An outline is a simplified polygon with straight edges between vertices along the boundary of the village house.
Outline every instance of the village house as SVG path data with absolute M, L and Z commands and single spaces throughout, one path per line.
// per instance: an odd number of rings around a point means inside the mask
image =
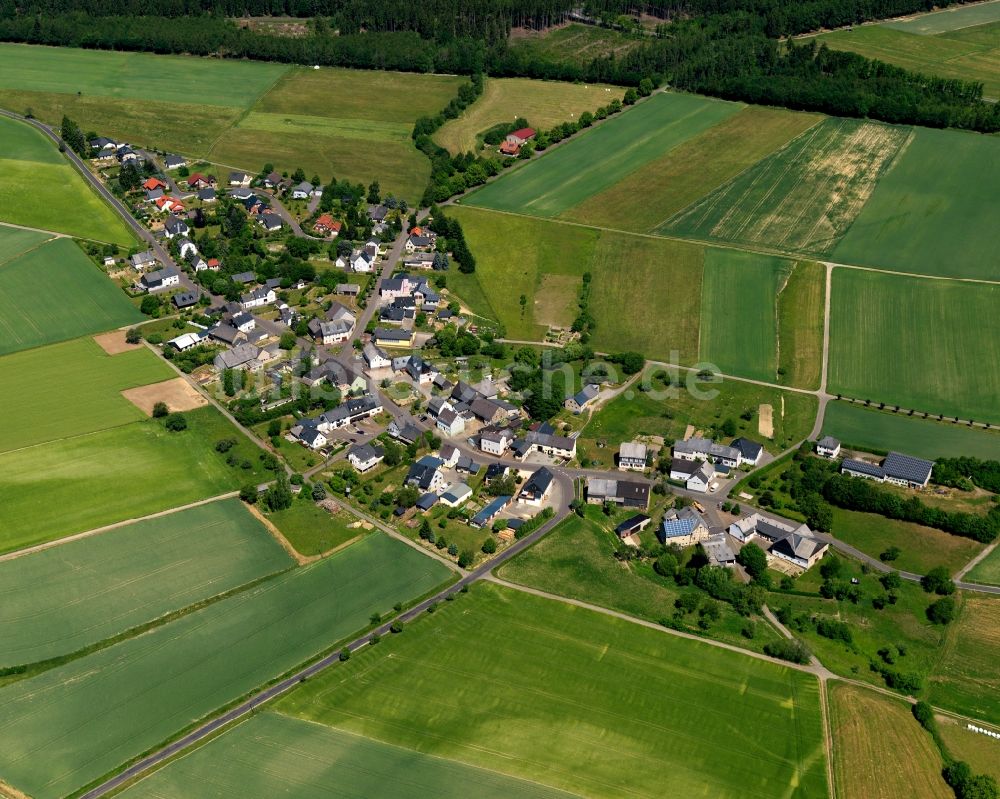
M 686 483 L 688 480 L 700 466 L 700 462 L 695 460 L 687 460 L 679 458 L 672 458 L 670 467 L 669 478 L 674 481 Z
M 152 267 L 158 263 L 154 254 L 151 250 L 147 250 L 130 256 L 129 261 L 130 265 L 135 269 L 139 271 L 143 271 Z
M 765 517 L 758 513 L 753 513 L 731 524 L 729 528 L 729 535 L 741 542 L 760 540 L 772 556 L 788 561 L 804 569 L 811 568 L 828 550 L 829 546 L 815 537 L 807 525 L 781 521 Z
M 736 557 L 727 539 L 726 535 L 721 533 L 710 536 L 701 542 L 704 551 L 709 561 L 709 565 L 727 568 L 734 567 L 736 563 Z
M 411 233 L 404 244 L 404 248 L 407 254 L 411 254 L 418 251 L 427 251 L 434 247 L 435 241 L 433 237 L 426 235 L 415 235 Z
M 313 230 L 318 234 L 335 238 L 339 235 L 342 229 L 342 223 L 336 220 L 329 213 L 324 213 L 317 218 L 313 226 Z
M 178 310 L 182 310 L 193 306 L 197 304 L 199 300 L 199 295 L 195 292 L 182 292 L 172 296 L 171 301 Z
M 169 216 L 164 223 L 164 235 L 169 239 L 180 236 L 185 236 L 190 233 L 190 228 L 185 221 L 175 216 Z
M 186 181 L 188 187 L 193 190 L 199 190 L 209 188 L 214 188 L 216 184 L 216 179 L 210 175 L 207 176 L 197 172 L 190 175 Z
M 239 312 L 232 315 L 229 323 L 236 329 L 244 333 L 249 333 L 256 328 L 256 319 L 252 314 L 245 312 Z
M 371 342 L 364 346 L 362 353 L 364 359 L 369 369 L 373 371 L 390 367 L 391 361 L 389 356 L 382 350 Z
M 714 462 L 720 462 L 729 467 L 737 467 L 740 462 L 740 451 L 733 447 L 720 444 L 704 438 L 693 437 L 684 441 L 676 441 L 673 446 L 673 454 L 675 458 L 687 460 L 710 460 Z
M 377 327 L 372 334 L 372 339 L 378 346 L 393 347 L 410 347 L 413 343 L 413 335 L 412 331 L 398 329 Z
M 305 200 L 311 196 L 313 192 L 313 188 L 312 184 L 306 181 L 304 181 L 291 188 L 291 195 L 292 199 Z
M 708 461 L 702 461 L 686 481 L 686 488 L 691 491 L 702 493 L 708 492 L 715 474 L 715 468 L 714 464 Z
M 828 435 L 821 438 L 816 442 L 815 451 L 821 457 L 830 459 L 834 459 L 839 456 L 841 449 L 841 442 L 837 439 Z
M 600 393 L 600 386 L 595 384 L 590 383 L 583 387 L 578 393 L 564 401 L 564 407 L 576 414 L 580 413 L 597 399 Z
M 266 357 L 264 351 L 252 344 L 242 343 L 229 350 L 221 352 L 214 358 L 214 365 L 216 369 L 221 370 L 228 369 L 243 370 L 255 372 L 260 370 Z
M 733 440 L 731 446 L 739 452 L 738 465 L 747 465 L 756 466 L 759 462 L 764 453 L 764 449 L 762 445 L 749 439 L 741 437 Z
M 647 449 L 646 445 L 638 442 L 623 442 L 620 447 L 617 460 L 619 470 L 627 471 L 628 470 L 641 471 L 645 470 L 647 463 Z
M 139 287 L 148 292 L 156 292 L 168 289 L 180 284 L 180 274 L 172 267 L 165 267 L 165 268 L 147 273 L 142 275 L 139 280 Z
M 504 141 L 500 146 L 499 150 L 501 154 L 512 157 L 518 155 L 523 144 L 534 137 L 536 134 L 535 128 L 526 127 L 514 131 L 507 135 Z
M 273 289 L 261 287 L 242 295 L 239 302 L 242 309 L 246 310 L 271 304 L 276 301 L 277 296 Z
M 340 405 L 320 415 L 317 421 L 320 428 L 326 432 L 341 428 L 368 418 L 375 416 L 383 410 L 380 400 L 375 396 L 367 394 L 363 396 L 349 399 Z
M 168 184 L 156 177 L 151 177 L 143 182 L 142 186 L 145 190 L 150 191 L 159 189 L 162 190 L 168 190 Z
M 167 155 L 164 159 L 164 165 L 167 170 L 172 170 L 181 168 L 186 166 L 187 162 L 184 157 L 177 155 Z
M 229 346 L 233 346 L 245 341 L 247 337 L 245 332 L 237 329 L 230 324 L 219 324 L 209 329 L 208 334 L 210 338 L 221 343 Z
M 217 198 L 216 189 L 209 187 L 198 190 L 196 197 L 198 200 L 204 203 L 211 203 L 216 202 Z
M 249 187 L 254 177 L 244 172 L 234 171 L 229 174 L 229 186 L 234 187 Z
M 187 258 L 190 256 L 197 255 L 198 251 L 196 246 L 188 237 L 181 237 L 177 239 L 178 254 L 182 258 Z
M 318 427 L 313 424 L 308 422 L 294 426 L 290 432 L 298 441 L 310 449 L 314 450 L 318 450 L 325 446 L 329 443 L 327 437 Z
M 265 212 L 259 214 L 257 218 L 260 225 L 269 233 L 280 231 L 282 229 L 283 223 L 281 217 L 274 213 Z
M 440 495 L 440 502 L 445 505 L 453 508 L 465 503 L 472 495 L 472 490 L 465 482 L 459 482 L 449 487 L 448 490 Z
M 440 459 L 429 455 L 425 455 L 411 465 L 404 481 L 406 485 L 416 487 L 423 491 L 439 491 L 445 485 L 445 478 L 440 469 L 443 463 Z
M 516 440 L 512 445 L 515 455 L 522 460 L 533 452 L 539 452 L 557 458 L 571 459 L 576 457 L 576 439 L 547 433 L 533 432 L 528 432 L 524 437 Z
M 459 462 L 462 456 L 460 451 L 455 445 L 445 442 L 441 446 L 438 455 L 445 467 L 450 468 L 455 468 Z
M 498 457 L 502 457 L 510 447 L 514 439 L 513 431 L 507 428 L 496 429 L 494 428 L 486 428 L 480 432 L 479 443 L 480 449 L 484 452 Z
M 604 478 L 588 477 L 586 488 L 586 501 L 591 504 L 603 504 L 607 502 L 626 507 L 634 507 L 649 508 L 650 485 L 638 482 Z
M 449 406 L 441 410 L 437 417 L 436 424 L 437 428 L 444 434 L 450 436 L 456 436 L 461 434 L 465 429 L 465 419 L 457 413 Z
M 551 471 L 545 467 L 541 467 L 528 478 L 522 486 L 517 496 L 517 503 L 538 507 L 547 500 L 551 493 L 554 481 L 554 477 Z
M 365 473 L 376 467 L 384 459 L 384 451 L 382 448 L 369 443 L 352 446 L 348 452 L 347 458 L 352 467 L 360 473 Z
M 703 517 L 693 508 L 688 506 L 680 509 L 671 509 L 666 512 L 657 533 L 658 538 L 664 546 L 673 545 L 684 548 L 705 540 L 709 537 L 709 526 Z
M 191 333 L 185 333 L 170 340 L 166 343 L 178 351 L 182 352 L 202 344 L 208 336 L 208 332 L 199 330 Z
M 348 340 L 354 332 L 356 321 L 354 314 L 340 303 L 333 303 L 325 315 L 325 319 L 314 318 L 309 322 L 308 327 L 310 334 L 315 338 L 317 342 L 326 345 L 330 345 L 342 343 Z

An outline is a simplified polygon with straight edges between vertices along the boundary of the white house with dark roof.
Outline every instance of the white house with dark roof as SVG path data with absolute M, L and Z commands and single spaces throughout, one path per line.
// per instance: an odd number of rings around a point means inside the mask
M 641 471 L 645 470 L 647 463 L 647 448 L 645 444 L 638 442 L 623 442 L 620 447 L 618 455 L 618 466 L 619 470 L 628 471 L 626 470 Z
M 180 285 L 180 275 L 177 270 L 172 267 L 166 267 L 159 270 L 148 272 L 140 277 L 139 282 L 139 287 L 148 292 L 156 292 L 168 289 Z
M 841 442 L 832 436 L 827 435 L 819 439 L 816 443 L 815 450 L 818 455 L 825 458 L 834 459 L 839 456 L 841 449 Z
M 178 169 L 187 165 L 187 161 L 184 157 L 177 155 L 167 155 L 164 159 L 165 168 L 168 170 Z
M 514 434 L 509 428 L 495 429 L 488 428 L 481 431 L 479 439 L 479 446 L 482 451 L 495 456 L 500 457 L 504 455 L 510 447 L 514 439 Z
M 374 258 L 366 252 L 360 251 L 351 256 L 350 265 L 353 272 L 360 273 L 367 273 L 371 272 L 374 264 Z
M 150 249 L 130 256 L 129 262 L 132 267 L 138 271 L 143 271 L 152 267 L 158 263 L 154 254 Z
M 547 467 L 542 467 L 537 470 L 526 480 L 517 496 L 517 503 L 538 507 L 550 496 L 554 480 L 552 472 Z
M 759 462 L 764 453 L 763 445 L 759 443 L 746 438 L 740 437 L 732 441 L 731 446 L 739 452 L 739 465 L 749 465 L 756 466 Z
M 364 344 L 362 353 L 364 359 L 370 370 L 376 370 L 388 368 L 391 364 L 391 360 L 388 354 L 372 343 Z
M 715 462 L 720 462 L 729 467 L 737 467 L 740 462 L 740 451 L 732 446 L 723 445 L 701 437 L 693 437 L 684 441 L 676 441 L 673 446 L 673 457 L 688 460 L 711 460 Z
M 456 436 L 461 434 L 465 429 L 465 421 L 463 417 L 457 413 L 449 406 L 445 406 L 439 413 L 436 421 L 436 425 L 439 430 L 446 435 L 451 436 Z
M 697 468 L 688 478 L 685 485 L 688 490 L 703 493 L 708 492 L 715 474 L 714 464 L 708 461 L 702 461 Z
M 273 289 L 269 289 L 261 287 L 241 296 L 239 303 L 241 307 L 245 310 L 272 304 L 276 301 L 277 296 Z
M 564 401 L 564 407 L 569 410 L 577 414 L 580 413 L 597 399 L 600 393 L 600 386 L 595 384 L 586 384 L 578 393 Z
M 164 223 L 164 235 L 169 239 L 180 236 L 186 236 L 190 231 L 189 225 L 183 220 L 171 214 Z
M 380 463 L 384 457 L 384 451 L 382 448 L 369 443 L 352 446 L 350 449 L 347 456 L 349 462 L 354 469 L 360 473 L 364 473 L 369 471 Z

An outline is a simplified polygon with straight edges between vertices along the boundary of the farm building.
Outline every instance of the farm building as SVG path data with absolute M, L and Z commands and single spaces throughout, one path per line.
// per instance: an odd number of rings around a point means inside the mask
M 647 462 L 647 449 L 646 445 L 638 442 L 626 442 L 621 445 L 617 458 L 619 470 L 631 470 L 642 471 L 646 468 Z
M 848 475 L 918 489 L 924 488 L 928 485 L 934 466 L 933 462 L 896 452 L 890 452 L 880 465 L 853 459 L 844 459 L 841 465 L 841 472 Z
M 651 523 L 651 518 L 644 514 L 637 514 L 622 522 L 615 528 L 615 532 L 619 539 L 625 539 L 632 535 L 642 532 Z
M 649 508 L 650 486 L 644 483 L 622 480 L 591 477 L 587 479 L 586 494 L 587 502 L 593 504 L 601 504 L 609 502 L 627 507 L 634 507 Z
M 497 516 L 508 506 L 512 499 L 512 496 L 499 496 L 495 498 L 474 516 L 469 523 L 472 527 L 481 528 L 490 525 Z

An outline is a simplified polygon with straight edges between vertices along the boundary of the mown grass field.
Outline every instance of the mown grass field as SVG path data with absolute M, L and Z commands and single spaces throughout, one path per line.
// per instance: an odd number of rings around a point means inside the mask
M 610 56 L 620 57 L 642 43 L 642 37 L 632 37 L 615 30 L 576 23 L 572 23 L 542 32 L 538 32 L 521 29 L 511 37 L 510 48 L 513 52 L 540 59 L 563 63 L 573 63 L 583 66 L 595 59 Z
M 654 797 L 701 794 L 716 797 L 825 797 L 827 792 L 817 680 L 810 675 L 564 604 L 481 583 L 471 592 L 369 651 L 356 654 L 345 668 L 319 676 L 280 702 L 279 710 L 421 752 L 486 767 L 582 795 L 609 797 Z
M 142 421 L 0 454 L 0 492 L 6 500 L 0 505 L 0 551 L 12 550 L 129 519 L 133 519 L 231 491 L 249 483 L 258 483 L 272 475 L 261 468 L 258 448 L 240 435 L 213 406 L 185 413 L 189 429 L 179 433 L 167 432 L 160 420 Z M 226 456 L 215 452 L 214 444 L 225 437 L 238 440 Z M 225 463 L 229 453 L 237 457 L 236 467 Z
M 831 253 L 865 205 L 882 176 L 910 137 L 910 129 L 854 120 L 827 118 L 739 175 L 669 219 L 656 230 L 668 234 L 741 243 L 769 250 L 822 256 Z
M 1000 3 L 994 1 L 964 5 L 957 5 L 931 13 L 914 15 L 909 17 L 888 22 L 884 26 L 925 35 L 936 35 L 953 32 L 955 33 L 1000 20 Z
M 615 184 L 630 173 L 647 165 L 674 147 L 712 127 L 740 110 L 743 105 L 689 95 L 658 92 L 644 102 L 573 138 L 469 196 L 464 202 L 471 205 L 545 217 L 555 216 Z
M 538 130 L 547 129 L 566 121 L 570 121 L 586 111 L 592 112 L 616 98 L 621 99 L 623 92 L 621 88 L 595 84 L 576 84 L 520 78 L 487 78 L 482 95 L 456 119 L 447 121 L 433 136 L 434 141 L 452 153 L 475 151 L 481 142 L 477 137 L 494 125 L 521 117 Z
M 965 594 L 962 600 L 962 610 L 949 635 L 938 665 L 930 679 L 929 692 L 930 701 L 939 707 L 983 720 L 994 725 L 1000 725 L 1000 676 L 996 667 L 1000 654 L 1000 602 L 997 598 L 983 595 Z
M 51 234 L 33 230 L 0 225 L 0 266 L 14 260 L 25 253 L 42 245 L 53 238 Z
M 834 508 L 832 533 L 837 538 L 876 558 L 889 547 L 896 546 L 902 551 L 898 559 L 889 564 L 892 568 L 923 574 L 937 566 L 945 566 L 950 573 L 955 573 L 982 550 L 982 545 L 971 539 L 953 535 L 921 525 L 890 519 L 874 514 L 848 511 Z
M 778 383 L 809 389 L 819 388 L 821 376 L 826 286 L 826 275 L 824 266 L 815 262 L 799 261 L 795 265 L 778 298 Z
M 146 419 L 144 412 L 119 394 L 123 390 L 167 380 L 175 373 L 150 351 L 144 348 L 110 356 L 89 337 L 11 355 L 0 359 L 0 417 L 17 422 L 6 425 L 0 433 L 0 452 L 94 432 Z
M 586 519 L 573 514 L 539 542 L 501 567 L 497 576 L 512 582 L 619 611 L 655 624 L 674 615 L 676 600 L 682 591 L 673 580 L 664 579 L 654 571 L 651 564 L 638 561 L 623 563 L 614 557 L 616 537 L 611 528 L 632 513 L 623 511 L 621 519 L 608 519 L 599 508 L 588 507 Z M 749 640 L 740 633 L 747 622 L 727 605 L 721 605 L 722 616 L 704 635 L 729 642 L 744 648 L 761 651 L 766 642 L 776 640 L 777 632 L 767 624 L 757 624 L 755 639 Z
M 1000 393 L 1000 370 L 991 367 L 1000 360 L 1000 286 L 922 279 L 861 270 L 837 269 L 833 276 L 829 378 L 829 392 L 890 403 L 909 409 L 995 422 L 1000 421 L 1000 408 L 994 398 Z
M 97 195 L 59 152 L 55 144 L 40 132 L 24 122 L 2 117 L 0 121 L 0 221 L 128 246 L 134 242 L 134 238 L 120 219 Z
M 303 492 L 290 508 L 267 514 L 267 518 L 278 528 L 299 554 L 306 556 L 320 555 L 368 533 L 364 528 L 348 526 L 358 522 L 358 518 L 345 511 L 333 514 L 318 506 Z
M 121 290 L 86 255 L 74 241 L 59 237 L 38 245 L 0 264 L 0 356 L 138 322 L 144 318 Z M 8 228 L 0 227 L 0 247 L 6 241 Z
M 997 756 L 998 745 L 997 740 L 966 729 L 966 723 L 947 716 L 938 715 L 937 720 L 940 734 L 950 754 L 957 759 L 969 763 L 976 774 L 988 774 L 1000 781 L 1000 760 Z M 995 726 L 994 731 L 1000 732 Z
M 221 796 L 282 796 L 288 799 L 422 799 L 465 799 L 474 784 L 475 796 L 486 799 L 570 799 L 571 795 L 536 783 L 505 776 L 487 768 L 476 768 L 454 761 L 428 756 L 361 736 L 273 712 L 264 712 L 196 751 L 176 761 L 122 793 L 126 799 L 204 799 Z
M 845 402 L 830 402 L 827 407 L 824 419 L 823 435 L 832 435 L 844 442 L 861 447 L 871 447 L 877 450 L 898 450 L 929 459 L 966 456 L 987 459 L 1000 459 L 1000 432 L 971 428 L 964 425 L 957 425 L 871 409 Z
M 941 756 L 932 738 L 913 717 L 907 704 L 858 687 L 841 683 L 831 683 L 829 687 L 830 723 L 832 728 L 834 777 L 839 799 L 895 799 L 903 795 L 919 799 L 949 799 L 953 794 L 941 776 Z
M 597 322 L 592 340 L 595 347 L 616 351 L 635 348 L 651 357 L 696 362 L 703 247 L 682 242 L 632 236 L 525 217 L 498 214 L 478 209 L 456 208 L 448 211 L 462 222 L 466 238 L 477 259 L 477 271 L 469 276 L 449 272 L 448 285 L 474 313 L 501 321 L 512 339 L 541 340 L 549 323 L 569 327 L 578 312 L 577 304 L 584 272 L 594 276 L 590 310 Z
M 772 382 L 777 378 L 778 324 L 778 295 L 795 265 L 785 259 L 733 250 L 710 249 L 706 251 L 701 303 L 701 324 L 699 360 L 716 364 L 724 373 Z
M 137 523 L 0 563 L 0 667 L 24 665 L 68 654 L 185 607 L 293 565 L 291 558 L 237 500 L 224 500 Z
M 563 212 L 561 217 L 594 225 L 638 232 L 651 232 L 673 215 L 767 156 L 819 122 L 822 116 L 757 106 L 747 106 L 699 134 L 679 144 L 611 186 Z
M 332 557 L 285 574 L 151 631 L 4 689 L 4 701 L 0 713 L 0 772 L 4 780 L 40 799 L 55 799 L 78 789 L 190 725 L 207 714 L 308 659 L 366 625 L 371 612 L 388 612 L 393 603 L 421 595 L 443 582 L 449 573 L 446 567 L 383 535 L 371 536 Z
M 636 392 L 631 398 L 623 394 L 610 401 L 595 413 L 581 435 L 581 445 L 585 446 L 588 456 L 610 465 L 612 456 L 621 442 L 631 440 L 640 435 L 660 435 L 669 440 L 683 439 L 688 423 L 698 431 L 707 432 L 729 419 L 734 420 L 738 436 L 745 436 L 762 443 L 773 455 L 806 438 L 811 429 L 817 409 L 815 397 L 733 380 L 725 380 L 719 384 L 695 382 L 693 373 L 681 373 L 681 385 L 674 387 L 675 396 L 669 396 L 660 381 L 652 381 L 650 393 Z M 774 417 L 774 440 L 766 440 L 760 434 L 758 409 L 761 404 L 772 404 Z M 692 385 L 700 391 L 717 391 L 713 397 L 703 399 L 687 389 L 688 374 L 692 376 Z M 597 441 L 605 441 L 606 447 L 600 451 L 592 444 Z M 750 420 L 741 417 L 746 412 L 750 413 Z
M 996 548 L 965 575 L 965 579 L 970 582 L 974 582 L 983 583 L 991 585 L 1000 585 L 1000 548 Z
M 832 260 L 843 263 L 869 265 L 904 272 L 997 280 L 998 274 L 994 235 L 996 187 L 1000 181 L 1000 151 L 992 138 L 958 131 L 944 131 L 920 128 L 915 130 L 911 142 L 884 176 L 847 233 L 832 254 Z

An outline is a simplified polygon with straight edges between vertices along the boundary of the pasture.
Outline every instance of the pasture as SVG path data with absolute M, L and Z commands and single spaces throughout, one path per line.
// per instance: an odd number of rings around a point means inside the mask
M 866 204 L 880 179 L 911 135 L 909 129 L 856 120 L 827 118 L 772 154 L 680 212 L 656 229 L 660 233 L 745 244 L 770 251 L 793 252 L 819 256 L 830 254 Z
M 903 272 L 994 280 L 1000 279 L 994 236 L 996 187 L 1000 181 L 1000 149 L 993 138 L 965 132 L 917 128 L 909 145 L 886 173 L 847 233 L 833 252 L 832 260 L 842 263 L 868 265 Z
M 134 240 L 124 223 L 98 196 L 60 153 L 54 143 L 27 123 L 0 116 L 0 221 L 62 233 L 79 237 L 129 246 Z
M 699 361 L 714 363 L 724 373 L 772 382 L 777 378 L 778 323 L 778 296 L 794 267 L 792 262 L 780 258 L 732 250 L 711 249 L 706 251 L 702 289 Z
M 894 799 L 903 795 L 917 799 L 949 799 L 953 794 L 941 776 L 941 756 L 933 739 L 918 723 L 905 702 L 889 698 L 855 686 L 835 682 L 829 684 L 830 723 L 832 728 L 834 777 L 839 799 Z
M 810 675 L 558 602 L 480 582 L 470 592 L 375 647 L 356 654 L 346 666 L 319 676 L 279 702 L 280 711 L 428 754 L 486 767 L 585 796 L 646 797 L 701 795 L 717 797 L 827 797 L 817 680 Z
M 646 166 L 676 146 L 714 126 L 740 110 L 743 105 L 691 95 L 657 92 L 642 103 L 543 153 L 499 180 L 486 185 L 464 200 L 465 204 L 544 217 L 556 216 L 613 185 L 631 173 Z
M 82 435 L 146 419 L 139 409 L 119 394 L 123 390 L 168 379 L 175 373 L 149 350 L 144 348 L 109 356 L 90 338 L 83 338 L 0 358 L 0 418 L 18 421 L 0 429 L 0 453 L 68 437 Z
M 827 407 L 822 431 L 824 435 L 833 435 L 843 442 L 863 448 L 868 447 L 883 451 L 897 450 L 928 459 L 965 456 L 1000 460 L 1000 432 L 969 428 L 965 426 L 876 410 L 845 402 L 830 402 Z
M 818 123 L 822 116 L 759 106 L 747 106 L 699 134 L 679 144 L 611 186 L 563 212 L 560 217 L 599 226 L 644 233 L 651 232 L 676 213 L 742 172 Z
M 836 269 L 833 276 L 829 378 L 829 391 L 860 399 L 868 399 L 928 412 L 1000 423 L 1000 410 L 994 398 L 1000 393 L 1000 371 L 989 366 L 1000 361 L 1000 286 L 927 279 L 851 269 Z
M 476 768 L 455 761 L 434 757 L 274 712 L 263 712 L 205 746 L 177 760 L 122 793 L 124 799 L 212 799 L 219 796 L 282 796 L 288 799 L 416 799 L 465 799 L 474 784 L 477 799 L 571 799 L 571 795 L 536 783 L 511 778 L 486 768 Z
M 0 563 L 0 668 L 28 664 L 72 653 L 135 627 L 293 565 L 290 558 L 259 523 L 234 498 L 139 522 Z
M 516 117 L 526 118 L 529 124 L 539 130 L 547 129 L 575 118 L 585 111 L 592 112 L 616 98 L 620 100 L 623 92 L 620 88 L 596 84 L 575 84 L 556 81 L 545 81 L 523 78 L 486 78 L 483 94 L 456 119 L 447 121 L 432 137 L 435 142 L 452 153 L 473 152 L 483 143 L 478 137 L 495 124 L 513 121 Z
M 962 598 L 962 610 L 947 639 L 937 665 L 929 681 L 929 700 L 936 706 L 982 720 L 993 725 L 1000 725 L 1000 678 L 996 666 L 1000 657 L 1000 601 L 996 597 L 965 593 Z
M 320 653 L 367 624 L 371 613 L 388 611 L 394 604 L 426 593 L 448 577 L 448 569 L 407 546 L 382 535 L 371 536 L 332 557 L 290 572 L 148 632 L 6 688 L 0 715 L 0 772 L 4 780 L 39 799 L 55 799 L 73 792 L 223 706 Z
M 259 449 L 240 435 L 213 406 L 186 413 L 188 429 L 177 434 L 166 430 L 160 419 L 137 422 L 0 454 L 0 492 L 6 500 L 0 505 L 0 551 L 8 551 L 157 512 L 239 489 L 245 483 L 258 483 L 271 475 L 262 468 Z M 224 455 L 214 451 L 215 442 L 230 437 L 238 443 Z M 234 465 L 226 464 L 231 454 Z

